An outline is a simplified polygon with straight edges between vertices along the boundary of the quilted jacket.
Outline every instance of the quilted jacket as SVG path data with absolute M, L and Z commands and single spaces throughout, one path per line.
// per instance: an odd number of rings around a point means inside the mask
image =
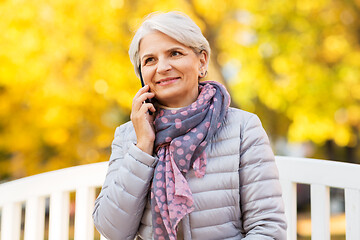
M 286 223 L 281 189 L 278 179 L 278 173 L 268 138 L 259 119 L 256 115 L 230 107 L 223 123 L 206 148 L 207 158 L 206 175 L 202 178 L 196 178 L 192 169 L 186 175 L 194 200 L 195 210 L 182 219 L 182 234 L 186 240 L 254 239 L 286 239 Z M 136 147 L 136 136 L 132 123 L 128 122 L 117 128 L 115 133 L 107 176 L 100 193 L 95 203 L 93 218 L 96 227 L 102 235 L 111 240 L 124 239 L 152 239 L 151 213 L 148 194 L 157 158 L 146 154 Z

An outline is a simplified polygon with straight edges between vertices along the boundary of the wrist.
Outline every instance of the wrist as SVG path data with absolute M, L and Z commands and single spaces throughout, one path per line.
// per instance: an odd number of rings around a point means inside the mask
M 140 141 L 138 142 L 137 142 L 136 146 L 141 150 L 144 152 L 149 154 L 150 155 L 154 154 L 153 153 L 153 143 L 149 143 L 149 141 L 146 143 Z

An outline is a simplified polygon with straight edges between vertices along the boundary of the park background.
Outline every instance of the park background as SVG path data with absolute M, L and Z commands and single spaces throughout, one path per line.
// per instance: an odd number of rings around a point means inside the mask
M 127 53 L 134 32 L 149 13 L 156 11 L 165 12 L 175 10 L 184 12 L 197 23 L 210 43 L 212 50 L 208 80 L 216 80 L 226 85 L 232 97 L 232 105 L 257 114 L 270 138 L 275 154 L 326 159 L 355 163 L 359 163 L 360 149 L 360 0 L 216 0 L 108 0 L 104 1 L 44 0 L 0 0 L 0 183 L 39 173 L 72 166 L 108 160 L 114 133 L 117 126 L 129 120 L 132 98 L 140 87 Z

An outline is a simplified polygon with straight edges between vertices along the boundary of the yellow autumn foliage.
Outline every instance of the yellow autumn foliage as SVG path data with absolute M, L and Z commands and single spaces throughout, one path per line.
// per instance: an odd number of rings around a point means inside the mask
M 258 114 L 272 138 L 285 137 L 292 141 L 311 141 L 320 145 L 330 140 L 341 146 L 358 147 L 360 124 L 360 36 L 357 32 L 360 26 L 360 1 L 323 0 L 317 1 L 306 0 L 299 1 L 271 0 L 267 1 L 203 0 L 108 0 L 104 1 L 42 0 L 2 0 L 0 6 L 0 179 L 11 179 L 68 166 L 108 160 L 115 127 L 129 119 L 132 99 L 140 85 L 127 55 L 128 48 L 133 34 L 146 15 L 152 12 L 177 10 L 185 12 L 200 26 L 210 43 L 213 51 L 208 77 L 224 83 L 230 91 L 234 105 Z

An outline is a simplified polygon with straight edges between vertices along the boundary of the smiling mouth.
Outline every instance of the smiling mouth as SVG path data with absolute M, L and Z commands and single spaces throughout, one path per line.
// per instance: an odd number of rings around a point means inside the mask
M 161 85 L 165 85 L 170 84 L 177 81 L 177 80 L 181 78 L 177 77 L 178 78 L 170 78 L 162 79 L 155 84 Z

